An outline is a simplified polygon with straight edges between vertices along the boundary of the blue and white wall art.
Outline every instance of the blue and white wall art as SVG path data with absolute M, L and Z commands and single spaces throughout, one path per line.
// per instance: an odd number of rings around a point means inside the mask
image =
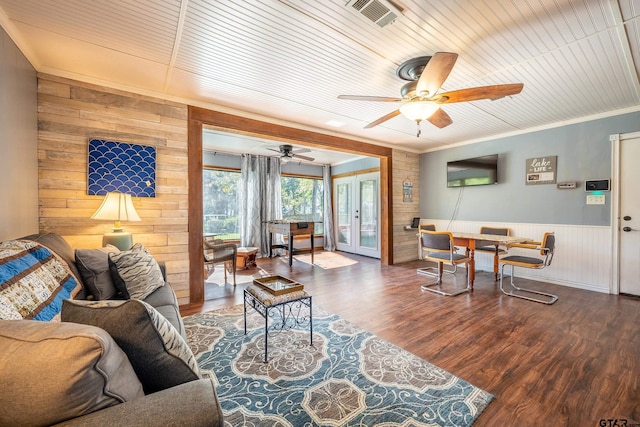
M 104 195 L 108 192 L 116 192 L 128 193 L 135 197 L 155 197 L 156 175 L 156 147 L 131 144 L 97 139 L 93 139 L 89 141 L 88 154 L 88 195 Z

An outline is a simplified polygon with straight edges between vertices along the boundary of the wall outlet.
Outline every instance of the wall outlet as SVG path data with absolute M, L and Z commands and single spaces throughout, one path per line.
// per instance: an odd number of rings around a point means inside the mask
M 604 205 L 605 203 L 605 196 L 603 195 L 587 195 L 586 198 L 586 204 L 589 205 Z

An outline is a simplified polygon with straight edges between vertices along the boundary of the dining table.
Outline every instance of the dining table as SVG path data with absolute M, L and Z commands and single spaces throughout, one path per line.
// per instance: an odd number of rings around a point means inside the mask
M 475 251 L 476 247 L 487 246 L 495 246 L 494 261 L 494 277 L 496 281 L 498 280 L 499 266 L 499 251 L 501 246 L 506 247 L 511 244 L 524 243 L 531 240 L 530 238 L 476 233 L 461 232 L 451 231 L 456 246 L 465 247 L 470 258 L 469 275 L 470 285 L 472 290 L 475 277 Z

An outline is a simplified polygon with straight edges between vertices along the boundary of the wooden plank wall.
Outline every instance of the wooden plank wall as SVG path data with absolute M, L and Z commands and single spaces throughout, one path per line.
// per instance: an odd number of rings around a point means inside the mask
M 412 218 L 419 216 L 419 154 L 394 149 L 392 153 L 393 219 L 393 260 L 394 264 L 418 259 L 417 252 L 416 230 L 407 231 L 403 228 L 411 224 Z M 410 180 L 413 185 L 413 195 L 411 203 L 403 201 L 403 181 Z
M 89 139 L 98 138 L 157 147 L 156 198 L 134 198 L 134 205 L 143 221 L 122 224 L 126 230 L 133 233 L 134 242 L 141 242 L 158 260 L 166 262 L 168 277 L 177 294 L 180 304 L 189 304 L 188 195 L 187 105 L 176 103 L 44 74 L 38 74 L 38 134 L 40 231 L 60 233 L 74 248 L 95 248 L 101 246 L 102 234 L 111 231 L 112 223 L 89 219 L 103 200 L 103 196 L 87 196 L 87 151 Z

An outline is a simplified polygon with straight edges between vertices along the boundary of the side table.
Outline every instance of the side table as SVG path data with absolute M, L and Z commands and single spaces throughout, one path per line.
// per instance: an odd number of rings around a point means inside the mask
M 258 251 L 258 247 L 237 247 L 237 268 L 248 269 L 251 267 L 256 266 L 256 256 Z
M 310 340 L 310 345 L 313 345 L 312 302 L 312 297 L 304 290 L 295 291 L 279 295 L 275 295 L 255 285 L 249 285 L 244 291 L 244 333 L 247 334 L 247 306 L 253 307 L 265 320 L 264 331 L 264 339 L 265 343 L 264 356 L 264 361 L 266 364 L 268 357 L 268 335 L 270 331 L 281 331 L 291 329 L 295 327 L 305 327 L 309 324 Z M 269 317 L 273 319 L 269 327 Z

